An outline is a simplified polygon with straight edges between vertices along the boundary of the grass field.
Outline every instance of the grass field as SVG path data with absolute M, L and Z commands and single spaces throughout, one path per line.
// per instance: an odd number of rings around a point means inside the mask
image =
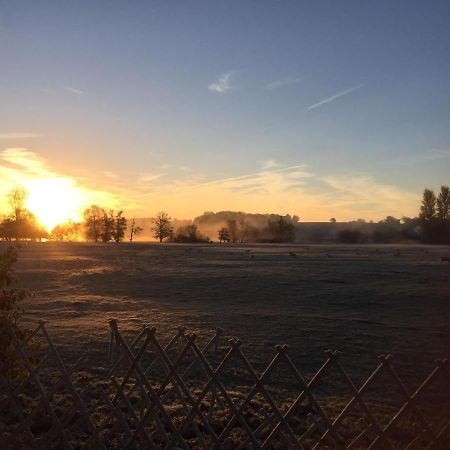
M 25 320 L 29 324 L 45 318 L 52 336 L 66 354 L 75 353 L 91 338 L 90 350 L 104 352 L 108 338 L 107 318 L 118 318 L 122 329 L 135 331 L 147 323 L 156 326 L 162 339 L 173 334 L 179 324 L 203 332 L 221 326 L 229 336 L 241 337 L 245 344 L 244 350 L 255 363 L 263 365 L 269 361 L 275 344 L 288 343 L 293 360 L 308 374 L 324 360 L 323 351 L 329 348 L 342 350 L 345 366 L 357 376 L 367 374 L 376 364 L 376 357 L 381 353 L 393 353 L 400 373 L 408 378 L 422 377 L 438 357 L 450 356 L 450 264 L 441 263 L 441 257 L 450 254 L 449 247 L 427 246 L 224 245 L 214 244 L 198 245 L 142 244 L 98 245 L 82 243 L 48 243 L 22 245 L 16 272 L 22 285 L 35 293 L 25 304 Z

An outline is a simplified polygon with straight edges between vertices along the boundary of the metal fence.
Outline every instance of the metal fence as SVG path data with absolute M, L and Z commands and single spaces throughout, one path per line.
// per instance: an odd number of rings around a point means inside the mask
M 357 386 L 343 367 L 338 351 L 327 351 L 324 363 L 315 373 L 306 376 L 292 363 L 287 346 L 276 346 L 274 357 L 264 370 L 256 370 L 245 354 L 240 340 L 225 341 L 222 331 L 218 330 L 200 344 L 201 337 L 180 328 L 169 342 L 163 343 L 158 339 L 155 329 L 147 326 L 127 341 L 116 320 L 110 320 L 111 336 L 107 365 L 81 357 L 71 366 L 66 365 L 42 321 L 26 340 L 19 339 L 11 329 L 11 340 L 19 362 L 14 375 L 4 369 L 0 369 L 0 448 L 69 449 L 382 449 L 450 449 L 450 381 L 448 360 L 440 360 L 426 378 L 412 393 L 400 379 L 389 355 L 379 357 L 378 366 Z M 328 388 L 321 386 L 325 380 L 329 383 Z

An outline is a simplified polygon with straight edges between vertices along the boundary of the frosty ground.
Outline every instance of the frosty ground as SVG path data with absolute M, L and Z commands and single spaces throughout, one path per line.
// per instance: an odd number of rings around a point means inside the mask
M 117 318 L 122 329 L 132 332 L 147 324 L 157 327 L 159 335 L 163 340 L 174 334 L 180 324 L 203 333 L 221 326 L 227 335 L 242 338 L 245 351 L 257 366 L 267 364 L 274 352 L 274 344 L 285 343 L 289 345 L 292 358 L 306 373 L 311 373 L 324 359 L 323 351 L 330 348 L 342 351 L 344 364 L 355 377 L 367 375 L 377 362 L 376 357 L 382 353 L 393 353 L 400 373 L 408 378 L 422 378 L 431 369 L 436 358 L 450 356 L 450 265 L 441 262 L 441 257 L 450 255 L 450 247 L 429 246 L 261 245 L 216 244 L 194 245 L 140 243 L 112 245 L 46 242 L 21 245 L 17 270 L 20 285 L 34 293 L 25 303 L 25 323 L 30 326 L 43 318 L 54 340 L 66 355 L 76 355 L 89 342 L 89 351 L 106 352 L 109 329 L 106 321 L 111 317 Z

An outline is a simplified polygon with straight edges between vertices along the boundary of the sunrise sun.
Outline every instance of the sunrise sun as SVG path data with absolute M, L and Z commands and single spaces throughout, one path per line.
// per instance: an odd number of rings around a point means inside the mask
M 82 188 L 76 186 L 75 182 L 71 179 L 61 178 L 48 178 L 44 179 L 29 180 L 26 184 L 28 195 L 25 206 L 33 213 L 41 224 L 50 232 L 58 224 L 67 222 L 69 220 L 80 221 L 83 210 L 87 205 L 89 201 L 87 194 Z

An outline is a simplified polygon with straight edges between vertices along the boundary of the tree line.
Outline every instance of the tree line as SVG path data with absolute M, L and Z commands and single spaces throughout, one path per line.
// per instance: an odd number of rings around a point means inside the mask
M 424 241 L 429 243 L 444 244 L 450 244 L 450 191 L 449 186 L 441 186 L 440 191 L 436 197 L 435 193 L 429 189 L 424 189 L 419 218 L 421 223 Z
M 450 244 L 450 191 L 448 186 L 442 186 L 437 196 L 431 189 L 424 189 L 418 217 L 398 219 L 390 216 L 377 223 L 368 223 L 360 219 L 354 222 L 338 223 L 335 218 L 330 219 L 330 223 L 319 223 L 315 224 L 301 223 L 298 216 L 267 214 L 252 214 L 230 211 L 206 212 L 192 221 L 175 221 L 164 211 L 158 213 L 148 226 L 154 238 L 161 242 L 186 243 L 204 243 L 211 242 L 210 236 L 223 243 L 284 243 L 293 242 L 298 237 L 314 241 L 335 240 L 345 243 L 355 243 L 368 242 L 383 243 L 409 241 L 418 241 L 437 244 Z M 24 207 L 27 193 L 24 189 L 16 187 L 7 194 L 7 200 L 9 211 L 0 222 L 0 239 L 8 241 L 19 240 L 40 240 L 44 238 L 61 241 L 87 240 L 93 242 L 121 242 L 125 240 L 132 242 L 144 231 L 135 218 L 130 220 L 125 217 L 122 210 L 116 211 L 93 204 L 84 210 L 82 222 L 71 221 L 55 226 L 51 232 L 46 231 L 31 212 Z

